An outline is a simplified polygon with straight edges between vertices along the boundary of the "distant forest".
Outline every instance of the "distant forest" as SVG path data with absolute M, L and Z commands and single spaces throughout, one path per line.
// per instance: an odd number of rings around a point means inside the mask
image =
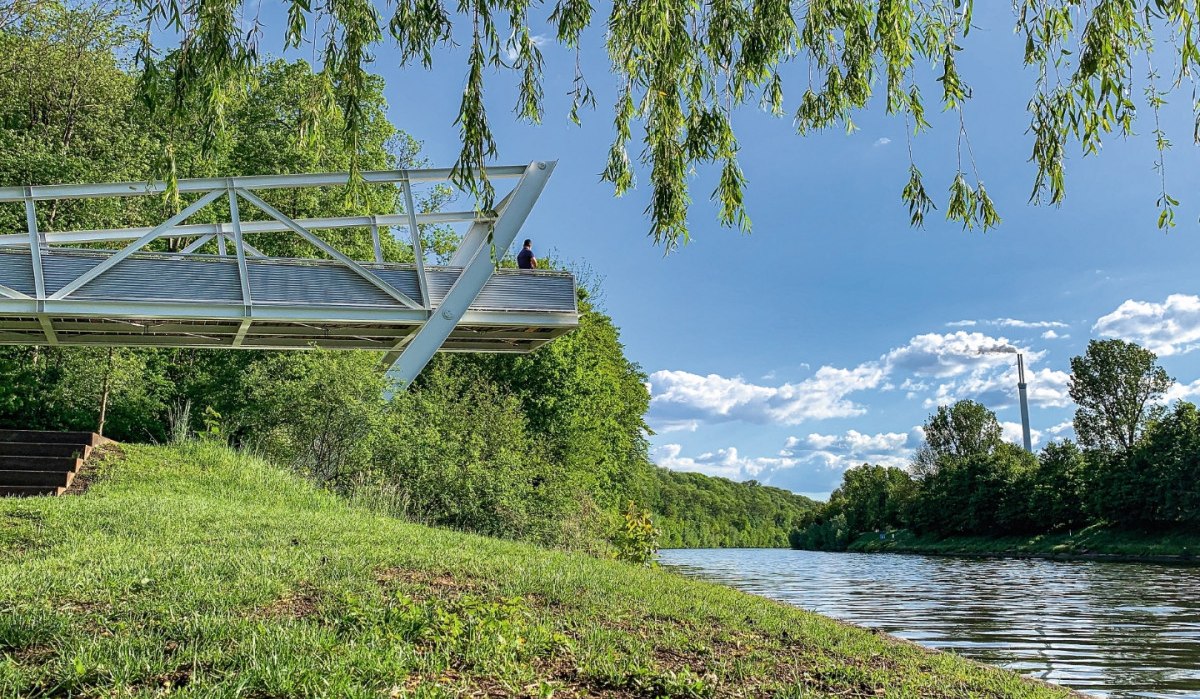
M 1071 359 L 1070 395 L 1078 406 L 1074 419 L 1076 439 L 1051 442 L 1035 455 L 1002 440 L 997 416 L 978 403 L 966 400 L 937 410 L 924 425 L 926 441 L 908 469 L 867 464 L 847 470 L 842 483 L 809 526 L 795 529 L 790 536 L 794 548 L 843 551 L 860 533 L 907 529 L 917 534 L 937 536 L 1001 536 L 1074 531 L 1093 525 L 1152 532 L 1195 530 L 1200 524 L 1200 415 L 1195 404 L 1180 400 L 1168 406 L 1162 401 L 1172 382 L 1151 351 L 1121 340 L 1092 340 L 1084 355 Z
M 162 442 L 201 436 L 258 451 L 350 499 L 421 522 L 607 554 L 646 509 L 663 545 L 674 546 L 787 546 L 787 532 L 807 525 L 816 503 L 782 490 L 663 470 L 650 463 L 644 417 L 650 401 L 643 371 L 625 356 L 614 321 L 593 303 L 600 284 L 592 280 L 580 290 L 581 328 L 531 355 L 439 355 L 408 391 L 391 394 L 374 352 L 268 352 L 178 349 L 0 347 L 0 427 L 102 431 L 117 440 Z M 0 186 L 345 170 L 350 164 L 334 80 L 301 61 L 267 63 L 221 108 L 224 124 L 194 123 L 185 109 L 152 114 L 135 98 L 134 81 L 125 66 L 136 36 L 120 14 L 103 8 L 42 2 L 0 31 Z M 159 222 L 179 205 L 167 199 L 142 198 L 121 203 L 67 202 L 39 209 L 39 226 L 46 230 L 145 225 Z M 421 167 L 420 142 L 387 122 L 381 80 L 369 83 L 359 161 L 363 168 Z M 291 217 L 390 213 L 400 209 L 395 189 L 367 188 L 355 203 L 336 190 L 299 197 L 280 189 L 263 196 Z M 369 259 L 373 251 L 366 231 L 346 230 L 325 234 L 326 241 L 356 259 Z M 289 236 L 255 238 L 255 245 L 268 255 L 302 257 L 318 254 Z M 454 232 L 432 226 L 421 232 L 435 257 L 454 249 Z M 0 229 L 24 230 L 23 208 L 0 206 Z M 392 262 L 412 261 L 409 247 L 385 239 L 384 258 Z M 419 204 L 424 210 L 436 207 L 442 194 Z

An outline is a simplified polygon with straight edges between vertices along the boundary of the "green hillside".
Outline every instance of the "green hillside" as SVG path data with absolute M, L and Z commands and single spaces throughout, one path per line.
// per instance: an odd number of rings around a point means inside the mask
M 294 697 L 605 696 L 616 697 L 799 696 L 1052 697 L 1067 692 L 722 587 L 684 579 L 668 572 L 407 523 L 355 507 L 279 469 L 221 446 L 201 443 L 180 447 L 131 446 L 104 461 L 90 490 L 80 496 L 0 502 L 0 696 L 199 696 Z

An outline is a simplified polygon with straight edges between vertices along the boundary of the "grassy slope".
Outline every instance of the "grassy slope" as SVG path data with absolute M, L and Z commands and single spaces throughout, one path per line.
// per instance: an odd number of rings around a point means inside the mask
M 899 531 L 882 541 L 876 533 L 863 534 L 849 546 L 849 550 L 863 552 L 925 553 L 931 554 L 981 556 L 996 555 L 1077 558 L 1110 558 L 1124 560 L 1169 560 L 1190 561 L 1200 556 L 1200 533 L 1184 531 L 1147 533 L 1109 529 L 1098 525 L 1072 532 L 1024 536 L 986 537 L 950 537 L 942 539 L 930 536 L 917 536 L 907 531 Z
M 99 481 L 82 497 L 0 501 L 0 697 L 68 696 L 350 696 L 736 696 L 1053 697 L 1066 692 L 712 584 L 686 580 L 673 574 L 406 523 L 350 507 L 265 464 L 212 445 L 180 448 L 127 447 L 125 457 L 102 463 Z

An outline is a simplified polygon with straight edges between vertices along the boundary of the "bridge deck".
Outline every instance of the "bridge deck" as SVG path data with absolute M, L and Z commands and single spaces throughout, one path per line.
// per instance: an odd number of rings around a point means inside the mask
M 442 301 L 462 273 L 461 267 L 427 267 L 424 295 L 413 264 L 362 264 L 383 280 L 422 304 L 426 309 L 408 308 L 345 266 L 320 260 L 265 258 L 246 259 L 251 305 L 245 305 L 236 258 L 225 256 L 136 253 L 65 298 L 41 300 L 0 297 L 0 344 L 126 345 L 290 349 L 317 347 L 343 349 L 391 349 L 417 330 Z M 565 272 L 499 270 L 492 275 L 441 349 L 447 351 L 527 352 L 578 326 L 574 279 Z M 53 248 L 41 255 L 48 297 L 108 257 L 112 253 Z M 29 251 L 0 251 L 0 284 L 33 297 L 35 281 Z

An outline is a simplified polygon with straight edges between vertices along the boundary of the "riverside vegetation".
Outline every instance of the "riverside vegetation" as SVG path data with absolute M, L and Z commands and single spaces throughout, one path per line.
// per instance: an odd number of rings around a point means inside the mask
M 99 463 L 88 491 L 78 496 L 0 502 L 0 697 L 102 696 L 415 697 L 509 696 L 560 697 L 1067 697 L 1068 691 L 723 587 L 620 562 L 413 524 L 337 497 L 297 476 L 209 438 L 173 446 L 125 446 Z
M 666 471 L 649 462 L 643 417 L 650 401 L 641 369 L 625 357 L 617 328 L 598 306 L 600 283 L 584 274 L 581 328 L 530 356 L 438 356 L 411 389 L 385 400 L 390 387 L 376 369 L 378 352 L 269 353 L 176 349 L 0 347 L 0 427 L 95 430 L 125 442 L 165 442 L 197 432 L 258 451 L 331 491 L 419 522 L 603 553 L 627 538 L 626 525 L 649 509 L 660 543 L 673 546 L 787 546 L 787 531 L 806 522 L 814 503 L 783 490 Z M 352 163 L 329 76 L 298 62 L 267 61 L 242 81 L 224 107 L 222 128 L 212 132 L 200 121 L 155 120 L 136 97 L 135 82 L 123 60 L 137 36 L 114 5 L 36 2 L 0 28 L 0 185 L 147 179 L 165 171 L 183 177 L 346 170 Z M 39 209 L 39 226 L 46 230 L 151 224 L 174 212 L 179 201 L 141 198 L 122 202 L 64 201 Z M 367 83 L 357 161 L 362 168 L 421 167 L 420 143 L 388 123 L 379 79 Z M 273 190 L 263 197 L 292 217 L 398 212 L 396 189 L 364 187 L 350 200 L 343 191 Z M 264 234 L 253 243 L 270 256 L 304 257 L 319 254 L 294 236 Z M 359 260 L 372 258 L 369 231 L 350 229 L 325 233 L 326 241 Z M 427 251 L 441 260 L 455 248 L 455 231 L 430 225 L 421 230 Z M 25 224 L 23 207 L 2 205 L 0 228 L 19 231 Z M 384 235 L 385 260 L 411 262 L 411 249 Z M 435 189 L 418 204 L 436 209 L 451 193 Z M 160 249 L 177 250 L 182 241 L 166 240 Z M 163 57 L 163 74 L 178 57 Z
M 1084 355 L 1073 358 L 1069 393 L 1079 407 L 1073 420 L 1077 439 L 1048 443 L 1037 455 L 1003 442 L 995 414 L 969 400 L 940 408 L 925 424 L 926 444 L 917 452 L 910 469 L 865 464 L 849 471 L 813 523 L 790 534 L 793 547 L 806 549 L 980 554 L 1085 555 L 1188 559 L 1200 554 L 1200 412 L 1194 404 L 1180 399 L 1167 407 L 1161 401 L 1172 382 L 1151 351 L 1121 340 L 1091 341 Z

